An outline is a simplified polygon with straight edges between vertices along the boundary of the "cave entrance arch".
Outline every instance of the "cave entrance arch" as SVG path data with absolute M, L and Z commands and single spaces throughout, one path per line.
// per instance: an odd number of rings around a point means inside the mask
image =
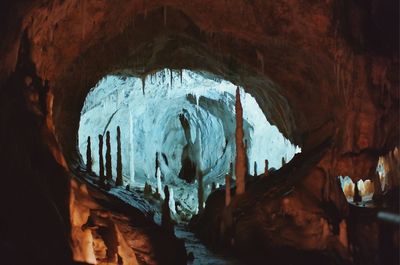
M 91 155 L 94 174 L 100 175 L 99 143 L 98 136 L 103 137 L 102 152 L 105 158 L 109 145 L 111 157 L 112 173 L 115 179 L 117 172 L 118 146 L 117 141 L 120 141 L 121 149 L 123 182 L 131 187 L 143 189 L 146 183 L 150 185 L 163 196 L 163 186 L 168 185 L 172 191 L 172 197 L 176 199 L 183 210 L 190 213 L 195 213 L 198 202 L 197 193 L 192 191 L 198 186 L 196 176 L 200 171 L 203 177 L 204 195 L 207 196 L 213 188 L 224 185 L 226 175 L 235 161 L 235 93 L 237 86 L 205 71 L 177 70 L 162 69 L 144 78 L 122 75 L 108 75 L 103 78 L 91 90 L 86 98 L 81 114 L 79 130 L 79 150 L 84 164 L 87 164 L 88 137 L 91 139 Z M 284 161 L 289 161 L 299 149 L 283 136 L 276 127 L 269 123 L 254 97 L 240 89 L 242 106 L 244 110 L 244 141 L 246 145 L 248 175 L 261 175 L 264 171 L 264 160 L 268 159 L 270 168 L 280 168 Z M 121 132 L 119 140 L 116 135 L 118 126 Z M 110 143 L 108 143 L 106 131 L 110 133 Z

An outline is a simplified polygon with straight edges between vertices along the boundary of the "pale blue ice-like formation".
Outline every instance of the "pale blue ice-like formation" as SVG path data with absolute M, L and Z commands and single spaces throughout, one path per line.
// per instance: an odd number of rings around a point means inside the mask
M 157 151 L 163 185 L 167 184 L 174 188 L 175 200 L 179 200 L 183 207 L 194 210 L 197 204 L 196 184 L 183 181 L 177 177 L 182 166 L 181 159 L 183 148 L 187 143 L 178 114 L 184 114 L 190 125 L 192 152 L 188 155 L 200 166 L 204 176 L 204 186 L 208 187 L 212 182 L 224 184 L 224 175 L 229 171 L 229 165 L 235 159 L 235 85 L 227 81 L 215 78 L 208 74 L 186 70 L 178 71 L 162 70 L 142 80 L 136 77 L 126 77 L 111 75 L 105 77 L 91 90 L 86 99 L 82 110 L 79 131 L 79 149 L 85 161 L 86 140 L 89 135 L 96 140 L 98 135 L 110 130 L 113 165 L 116 165 L 116 127 L 121 126 L 121 136 L 124 182 L 133 186 L 143 187 L 146 181 L 157 188 L 157 181 L 155 163 Z M 276 127 L 270 124 L 254 98 L 241 89 L 241 97 L 244 113 L 244 129 L 248 147 L 247 152 L 249 159 L 249 170 L 252 175 L 255 160 L 258 166 L 258 175 L 263 172 L 265 159 L 269 160 L 270 167 L 281 168 L 282 156 L 288 162 L 300 149 L 285 139 Z M 98 142 L 92 140 L 93 170 L 98 173 Z M 114 177 L 117 172 L 114 167 Z

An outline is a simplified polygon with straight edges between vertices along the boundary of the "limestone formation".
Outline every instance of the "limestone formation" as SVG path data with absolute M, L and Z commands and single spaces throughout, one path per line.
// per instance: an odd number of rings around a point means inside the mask
M 122 186 L 123 184 L 122 167 L 122 163 L 121 144 L 121 133 L 119 125 L 117 128 L 117 165 L 116 169 L 117 173 L 116 182 L 116 186 Z
M 129 145 L 130 149 L 129 162 L 130 182 L 133 185 L 135 181 L 135 173 L 134 154 L 134 150 L 135 150 L 134 146 L 134 142 L 133 123 L 132 110 L 130 109 L 128 110 L 129 114 L 129 130 L 128 134 L 129 138 Z
M 196 173 L 197 177 L 198 189 L 198 213 L 200 213 L 203 211 L 204 197 L 204 188 L 203 179 L 203 175 L 200 169 L 197 167 Z
M 160 168 L 157 168 L 156 172 L 157 184 L 156 195 L 157 193 L 160 198 L 165 198 L 165 194 L 163 192 L 162 187 L 161 172 Z
M 105 164 L 106 170 L 106 178 L 108 181 L 112 180 L 112 168 L 111 151 L 110 137 L 110 133 L 111 132 L 107 131 L 106 136 L 106 160 Z
M 103 151 L 103 136 L 101 135 L 98 136 L 99 140 L 99 171 L 100 183 L 104 183 L 105 179 L 104 172 L 104 168 Z
M 167 184 L 164 188 L 164 192 L 165 196 L 162 206 L 162 213 L 161 226 L 167 231 L 172 234 L 174 233 L 173 223 L 172 223 L 170 210 L 169 206 L 170 196 L 169 190 Z
M 155 178 L 157 178 L 157 170 L 158 170 L 160 165 L 159 160 L 159 154 L 160 153 L 156 152 L 155 161 Z
M 254 175 L 255 177 L 258 176 L 257 169 L 257 163 L 258 162 L 254 161 Z
M 244 194 L 245 190 L 245 185 L 246 163 L 246 153 L 243 141 L 244 134 L 243 127 L 243 111 L 240 98 L 240 90 L 237 86 L 236 95 L 236 101 L 235 105 L 236 117 L 236 161 L 235 165 L 236 185 L 236 195 Z
M 76 169 L 85 153 L 87 137 L 96 137 L 109 127 L 114 129 L 124 110 L 105 112 L 111 106 L 126 102 L 100 101 L 94 113 L 101 114 L 102 130 L 79 134 L 85 97 L 107 72 L 122 82 L 131 75 L 143 78 L 143 95 L 146 75 L 163 68 L 202 70 L 202 75 L 239 84 L 252 94 L 270 120 L 291 142 L 301 145 L 303 152 L 282 169 L 272 173 L 272 167 L 280 167 L 282 155 L 261 157 L 250 161 L 269 159 L 269 176 L 244 187 L 246 192 L 232 201 L 227 209 L 220 209 L 224 204 L 222 192 L 213 193 L 196 230 L 205 242 L 228 253 L 238 253 L 249 264 L 352 264 L 374 265 L 398 263 L 398 225 L 382 224 L 375 213 L 386 210 L 399 214 L 399 166 L 387 169 L 382 204 L 372 208 L 351 205 L 346 225 L 340 225 L 339 241 L 332 233 L 329 221 L 345 213 L 333 204 L 323 208 L 321 197 L 332 198 L 333 184 L 323 196 L 324 174 L 311 173 L 320 168 L 333 169 L 329 177 L 348 176 L 355 180 L 368 178 L 371 169 L 376 168 L 376 158 L 399 145 L 399 16 L 398 1 L 389 0 L 275 1 L 202 0 L 146 1 L 79 1 L 75 0 L 17 1 L 3 0 L 1 5 L 0 91 L 2 178 L 1 202 L 6 216 L 1 234 L 2 263 L 9 261 L 19 264 L 105 264 L 109 256 L 114 264 L 130 264 L 136 261 L 151 264 L 186 264 L 185 248 L 176 248 L 174 236 L 166 236 L 151 220 L 127 204 L 121 208 L 112 196 L 92 185 L 81 184 L 80 172 Z M 135 156 L 137 180 L 144 181 L 146 173 L 155 186 L 153 166 L 155 150 L 167 152 L 171 172 L 160 159 L 164 174 L 179 172 L 181 150 L 174 156 L 172 149 L 177 138 L 170 134 L 181 133 L 176 115 L 169 117 L 168 106 L 167 98 L 178 90 L 178 82 L 173 79 L 174 88 L 161 95 L 152 90 L 151 82 L 146 82 L 146 100 L 158 95 L 151 108 L 156 115 L 139 115 L 144 118 L 135 119 L 135 131 L 144 132 L 143 138 L 135 137 L 135 147 L 143 156 Z M 228 161 L 234 157 L 234 117 L 219 114 L 224 130 L 207 127 L 221 143 L 210 149 L 226 152 L 217 165 L 222 168 L 215 176 L 223 178 Z M 213 121 L 219 96 L 213 102 L 202 97 L 199 105 L 190 103 Z M 99 171 L 97 155 L 103 156 L 96 143 L 92 144 L 93 170 Z M 131 86 L 130 90 L 119 89 L 121 99 L 136 90 L 141 94 L 142 88 Z M 244 122 L 245 135 L 253 147 L 261 147 L 254 144 Z M 212 182 L 214 176 L 207 175 L 204 162 L 204 183 Z M 194 251 L 197 263 L 211 263 Z M 225 222 L 223 210 L 230 213 L 232 222 Z M 177 258 L 181 249 L 185 258 L 182 263 Z M 193 125 L 198 120 L 195 116 L 187 115 Z M 89 215 L 100 217 L 91 225 Z M 219 237 L 222 224 L 226 227 L 223 237 Z M 166 175 L 164 185 L 175 179 Z M 390 155 L 388 165 L 394 165 L 394 156 Z M 153 148 L 143 152 L 142 143 Z M 213 151 L 204 153 L 204 157 L 212 157 Z M 229 139 L 225 150 L 222 145 L 224 139 Z M 242 96 L 243 108 L 247 111 L 246 102 Z M 103 157 L 100 164 L 104 176 Z M 33 216 L 26 225 L 26 216 Z M 225 106 L 219 113 L 226 114 Z M 217 86 L 210 82 L 209 88 Z
M 245 163 L 246 161 L 245 165 L 246 169 L 245 178 L 246 180 L 246 177 L 250 175 L 250 166 L 251 168 L 248 154 L 248 143 L 246 138 L 244 141 L 245 158 Z
M 152 190 L 151 185 L 146 182 L 145 181 L 144 190 L 144 196 L 148 197 L 149 196 L 152 194 Z
M 358 187 L 358 183 L 357 181 L 354 185 L 354 191 L 353 202 L 358 203 L 362 201 L 362 196 L 361 198 L 360 192 Z
M 264 177 L 267 177 L 269 172 L 269 163 L 267 159 L 265 159 L 264 175 Z
M 88 173 L 92 173 L 92 163 L 93 165 L 91 150 L 91 140 L 90 136 L 88 136 L 87 141 L 86 159 L 86 169 Z

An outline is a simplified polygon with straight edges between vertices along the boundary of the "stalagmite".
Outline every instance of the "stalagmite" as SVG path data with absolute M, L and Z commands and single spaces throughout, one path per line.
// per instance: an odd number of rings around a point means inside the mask
M 155 165 L 155 176 L 157 179 L 157 170 L 158 170 L 160 165 L 159 162 L 158 152 L 156 152 Z
M 151 185 L 146 182 L 145 181 L 144 189 L 143 191 L 145 196 L 150 196 L 152 194 L 152 190 Z
M 237 86 L 236 95 L 235 109 L 236 113 L 236 161 L 235 165 L 236 183 L 236 194 L 239 195 L 245 193 L 245 184 L 246 162 L 246 155 L 244 146 L 243 141 L 244 134 L 243 127 L 243 111 L 240 98 L 240 90 Z
M 246 172 L 245 178 L 246 177 L 250 175 L 250 166 L 249 157 L 247 153 L 248 153 L 248 147 L 247 138 L 244 142 L 245 158 L 246 164 L 245 162 Z
M 170 209 L 173 214 L 176 214 L 175 206 L 175 202 L 173 189 L 171 186 L 170 190 L 169 207 Z
M 267 159 L 265 159 L 265 164 L 264 173 L 264 177 L 267 177 L 268 175 L 269 167 L 269 163 Z
M 282 168 L 286 163 L 286 161 L 284 157 L 282 157 Z
M 133 136 L 134 138 L 133 127 L 133 121 L 132 112 L 130 109 L 129 114 L 129 133 L 130 151 L 130 160 L 129 164 L 130 168 L 130 181 L 131 185 L 133 185 L 135 181 L 135 176 L 134 157 L 134 141 Z
M 121 186 L 123 185 L 122 168 L 122 163 L 121 144 L 121 135 L 120 128 L 118 125 L 117 130 L 117 164 L 116 169 L 117 173 L 116 182 L 116 186 Z
M 92 162 L 93 164 L 92 160 L 91 147 L 91 139 L 89 135 L 87 139 L 87 143 L 86 160 L 86 169 L 88 173 L 92 173 Z
M 106 169 L 106 176 L 107 180 L 111 180 L 112 178 L 112 168 L 111 151 L 110 137 L 110 133 L 111 132 L 107 131 L 106 136 L 106 161 L 105 165 Z
M 230 204 L 231 198 L 231 176 L 230 174 L 226 174 L 225 179 L 225 206 L 228 206 Z
M 257 169 L 257 163 L 258 162 L 254 161 L 254 176 L 258 176 Z
M 371 177 L 374 188 L 374 193 L 372 199 L 376 202 L 380 202 L 382 198 L 382 186 L 380 180 L 379 174 L 374 169 L 372 174 L 371 172 L 370 178 Z
M 217 188 L 216 183 L 214 182 L 212 182 L 211 189 L 212 192 L 216 190 Z
M 161 198 L 164 198 L 165 194 L 163 194 L 162 186 L 161 177 L 161 173 L 160 168 L 157 168 L 156 172 L 157 180 L 157 187 L 158 193 L 159 193 Z
M 201 213 L 203 210 L 204 194 L 203 179 L 203 175 L 200 169 L 199 170 L 199 166 L 196 167 L 196 171 L 198 186 L 198 213 Z
M 165 197 L 162 207 L 162 211 L 161 226 L 167 231 L 172 234 L 174 233 L 174 230 L 173 225 L 171 219 L 169 204 L 170 195 L 169 190 L 167 184 L 164 189 Z
M 354 190 L 353 203 L 354 201 L 356 203 L 361 202 L 362 198 L 359 191 L 358 185 L 357 181 L 354 185 Z
M 197 127 L 196 130 L 196 138 L 194 144 L 197 148 L 196 155 L 196 159 L 195 159 L 197 164 L 196 167 L 196 176 L 198 184 L 198 211 L 200 214 L 203 210 L 204 206 L 204 191 L 203 176 L 202 167 L 201 152 L 202 148 L 201 141 L 201 133 L 199 127 Z
M 103 184 L 104 184 L 105 178 L 104 173 L 104 169 L 103 152 L 103 136 L 101 135 L 98 136 L 99 140 L 99 171 L 100 183 Z

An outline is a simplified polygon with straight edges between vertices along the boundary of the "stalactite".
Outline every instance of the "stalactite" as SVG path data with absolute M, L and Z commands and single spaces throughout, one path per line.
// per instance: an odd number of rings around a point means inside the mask
M 145 95 L 145 81 L 146 77 L 142 77 L 141 79 L 142 83 L 142 91 L 144 97 Z
M 161 226 L 167 231 L 172 234 L 174 233 L 173 222 L 172 224 L 171 218 L 169 205 L 170 195 L 169 190 L 167 184 L 164 188 L 165 199 L 164 200 L 162 207 L 162 211 Z
M 135 180 L 135 176 L 134 157 L 134 141 L 133 136 L 134 138 L 133 127 L 133 121 L 132 112 L 133 111 L 129 110 L 129 133 L 130 151 L 130 160 L 129 164 L 130 168 L 130 181 L 131 185 L 134 185 Z
M 121 186 L 123 185 L 122 168 L 122 163 L 121 144 L 121 135 L 120 128 L 121 127 L 117 126 L 117 164 L 116 169 L 117 173 L 116 182 L 116 186 Z
M 101 135 L 98 136 L 99 140 L 99 171 L 100 183 L 103 184 L 104 184 L 105 180 L 104 172 L 104 168 L 103 151 L 103 136 Z
M 230 174 L 226 174 L 225 179 L 225 206 L 229 206 L 231 199 L 231 176 Z
M 159 156 L 158 158 L 159 153 L 157 152 L 156 151 L 155 166 L 155 176 L 157 179 L 157 170 L 158 170 L 160 165 L 159 160 Z
M 106 161 L 105 165 L 106 169 L 106 177 L 109 182 L 112 178 L 112 169 L 111 152 L 110 136 L 110 132 L 108 130 L 106 133 Z
M 258 162 L 254 161 L 254 175 L 255 177 L 258 176 L 257 169 L 257 163 Z
M 241 102 L 240 97 L 240 90 L 237 86 L 236 93 L 236 100 L 235 104 L 236 118 L 236 161 L 235 165 L 236 183 L 236 194 L 239 195 L 245 193 L 245 183 L 246 163 L 245 150 L 243 142 L 244 133 L 243 128 L 243 111 Z
M 90 136 L 88 136 L 87 141 L 86 159 L 86 169 L 88 173 L 92 173 L 92 163 L 94 162 L 92 162 L 91 145 L 91 140 Z
M 264 177 L 267 177 L 269 172 L 269 162 L 266 158 L 265 160 L 264 175 Z
M 180 83 L 182 86 L 183 78 L 183 69 L 180 69 Z
M 172 90 L 173 86 L 173 72 L 171 68 L 170 70 L 170 87 Z

